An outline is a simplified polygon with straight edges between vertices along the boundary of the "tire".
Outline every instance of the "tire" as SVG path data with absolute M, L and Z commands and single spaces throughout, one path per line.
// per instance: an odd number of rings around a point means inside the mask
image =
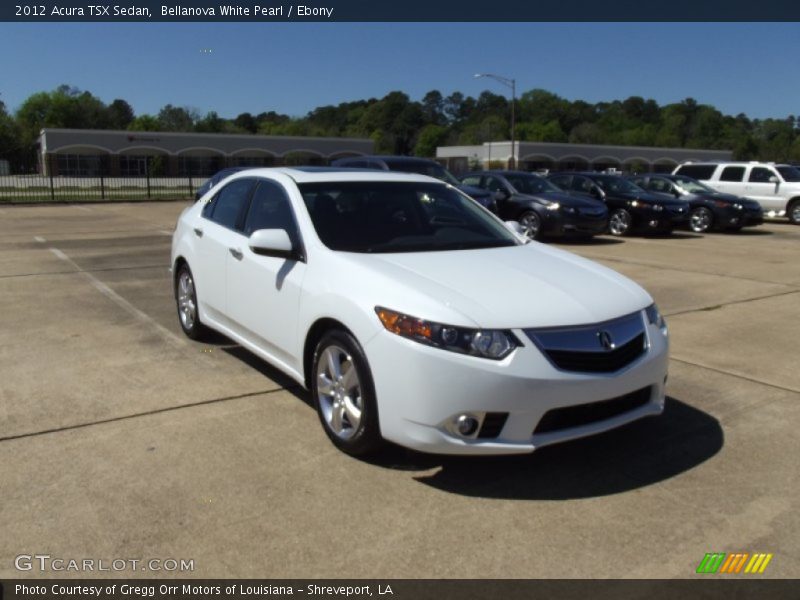
M 800 225 L 800 199 L 793 199 L 789 204 L 787 211 L 787 216 L 790 222 L 795 225 Z
M 179 267 L 175 282 L 175 294 L 178 319 L 182 330 L 190 339 L 199 340 L 206 336 L 208 331 L 201 321 L 199 315 L 196 290 L 192 273 L 188 265 L 184 263 Z
M 529 239 L 534 240 L 539 240 L 542 236 L 542 228 L 541 217 L 534 211 L 529 210 L 524 212 L 519 216 L 518 221 L 522 227 L 524 235 Z
M 632 223 L 632 216 L 626 209 L 615 209 L 610 213 L 608 228 L 609 233 L 614 236 L 620 237 L 628 235 L 631 229 Z
M 696 233 L 706 233 L 713 227 L 714 221 L 713 213 L 707 207 L 699 207 L 692 211 L 690 215 L 689 226 L 692 231 Z
M 379 420 L 372 376 L 365 356 L 360 346 L 353 336 L 346 331 L 334 329 L 323 335 L 316 347 L 312 361 L 311 390 L 314 404 L 325 433 L 336 447 L 351 456 L 362 456 L 374 453 L 384 445 L 380 432 Z

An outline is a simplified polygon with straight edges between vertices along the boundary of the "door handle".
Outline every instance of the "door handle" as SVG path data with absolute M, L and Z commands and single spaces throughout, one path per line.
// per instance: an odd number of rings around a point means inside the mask
M 230 248 L 229 250 L 232 256 L 237 260 L 242 260 L 243 256 L 243 254 L 241 250 L 234 248 Z
M 200 228 L 194 228 L 194 232 L 197 237 L 202 237 L 203 235 L 203 230 Z

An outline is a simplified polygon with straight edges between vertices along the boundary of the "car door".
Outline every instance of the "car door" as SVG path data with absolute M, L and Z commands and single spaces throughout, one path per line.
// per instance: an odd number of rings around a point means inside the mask
M 769 167 L 753 165 L 750 169 L 748 173 L 743 195 L 759 202 L 765 211 L 773 210 L 778 211 L 783 210 L 784 206 L 784 201 L 779 194 L 781 179 L 777 171 Z
M 288 196 L 281 184 L 273 180 L 261 179 L 254 192 L 245 218 L 241 237 L 233 252 L 228 253 L 227 286 L 228 313 L 234 330 L 270 354 L 276 360 L 286 364 L 293 368 L 297 368 L 297 322 L 302 285 L 306 270 L 306 263 L 299 260 L 260 255 L 255 253 L 248 245 L 248 238 L 253 232 L 263 229 L 282 229 L 286 231 L 295 248 L 302 248 L 302 243 Z
M 191 265 L 195 278 L 198 300 L 205 311 L 209 312 L 215 320 L 224 321 L 226 310 L 226 294 L 225 290 L 227 259 L 230 248 L 236 246 L 241 238 L 240 225 L 255 181 L 251 178 L 241 178 L 230 182 L 220 189 L 204 208 L 193 232 L 197 238 L 197 263 Z
M 735 195 L 744 196 L 746 185 L 745 179 L 746 167 L 742 165 L 730 165 L 722 167 L 717 180 L 713 180 L 706 182 L 719 192 L 727 193 Z
M 481 187 L 489 191 L 496 202 L 498 216 L 504 220 L 511 220 L 519 217 L 516 213 L 518 208 L 510 201 L 512 197 L 512 191 L 508 185 L 500 178 L 492 175 L 484 175 Z

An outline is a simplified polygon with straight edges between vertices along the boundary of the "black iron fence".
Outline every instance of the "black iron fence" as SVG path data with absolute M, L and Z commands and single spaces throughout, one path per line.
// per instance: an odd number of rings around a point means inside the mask
M 152 177 L 148 175 L 135 177 L 125 176 L 73 176 L 25 174 L 23 175 L 0 175 L 0 204 L 19 202 L 102 201 L 114 200 L 123 201 L 184 199 L 193 197 L 196 190 L 204 181 L 206 177 Z

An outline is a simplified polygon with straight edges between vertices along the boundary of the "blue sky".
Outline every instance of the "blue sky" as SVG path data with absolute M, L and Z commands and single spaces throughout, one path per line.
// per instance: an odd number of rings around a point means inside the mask
M 117 97 L 129 101 L 137 114 L 155 114 L 165 104 L 194 107 L 202 114 L 212 110 L 229 119 L 242 112 L 276 111 L 299 117 L 318 106 L 380 96 L 397 89 L 418 100 L 430 89 L 439 89 L 445 96 L 456 90 L 475 97 L 484 89 L 506 94 L 508 89 L 487 79 L 474 80 L 475 72 L 490 72 L 516 78 L 518 93 L 541 87 L 571 100 L 602 101 L 637 95 L 665 104 L 691 97 L 733 115 L 743 112 L 751 117 L 782 117 L 800 114 L 800 23 L 445 23 L 283 23 L 77 23 L 1 23 L 0 28 L 0 54 L 3 58 L 0 98 L 13 111 L 33 92 L 53 89 L 63 82 L 89 91 L 108 103 Z

